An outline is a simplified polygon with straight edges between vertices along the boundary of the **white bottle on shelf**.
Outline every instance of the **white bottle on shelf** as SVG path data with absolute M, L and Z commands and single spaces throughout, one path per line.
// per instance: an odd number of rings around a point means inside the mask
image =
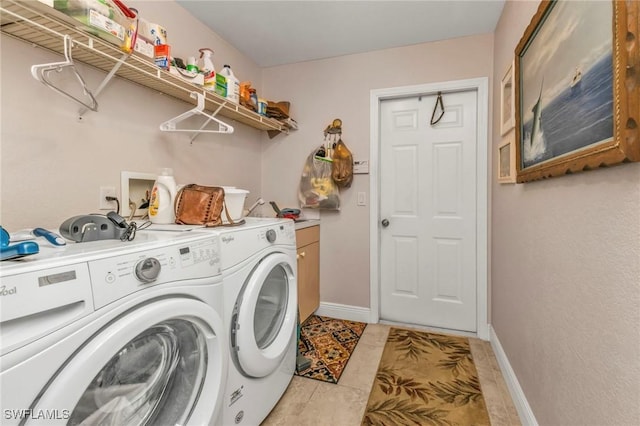
M 212 49 L 208 48 L 199 48 L 200 55 L 200 59 L 199 70 L 204 76 L 204 88 L 209 91 L 215 91 L 216 83 L 216 74 L 213 62 L 212 61 L 212 57 L 214 53 Z
M 177 192 L 177 187 L 172 168 L 163 168 L 160 174 L 156 179 L 152 191 L 149 204 L 149 218 L 152 223 L 161 224 L 170 224 L 175 223 L 174 203 Z
M 239 103 L 240 84 L 238 80 L 233 73 L 229 65 L 224 65 L 223 69 L 218 73 L 226 77 L 227 81 L 227 99 L 237 104 Z

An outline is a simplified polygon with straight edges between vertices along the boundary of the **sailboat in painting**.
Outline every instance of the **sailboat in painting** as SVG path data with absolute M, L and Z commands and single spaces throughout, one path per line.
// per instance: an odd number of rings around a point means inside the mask
M 579 85 L 582 79 L 582 71 L 578 68 L 576 67 L 575 73 L 570 83 L 570 88 L 573 88 Z
M 540 93 L 536 103 L 532 109 L 533 114 L 533 122 L 530 143 L 531 147 L 538 136 L 542 133 L 541 122 L 541 103 L 542 87 L 542 83 L 541 86 Z
M 529 145 L 525 144 L 524 156 L 526 161 L 534 160 L 542 156 L 546 150 L 545 141 L 542 126 L 542 92 L 544 81 L 541 84 L 539 95 L 537 100 L 532 109 L 533 116 L 529 141 Z

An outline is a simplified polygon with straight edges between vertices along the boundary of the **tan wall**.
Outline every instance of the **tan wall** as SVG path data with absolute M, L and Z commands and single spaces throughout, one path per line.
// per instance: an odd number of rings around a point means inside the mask
M 115 186 L 120 193 L 120 171 L 155 173 L 161 167 L 172 167 L 178 183 L 197 182 L 211 184 L 235 185 L 251 191 L 250 198 L 261 192 L 261 132 L 241 124 L 232 122 L 236 129 L 234 135 L 201 135 L 190 146 L 188 134 L 159 132 L 160 123 L 185 111 L 193 106 L 116 78 L 98 98 L 99 113 L 88 112 L 81 124 L 77 120 L 77 106 L 32 78 L 30 68 L 32 64 L 59 61 L 61 57 L 2 35 L 1 68 L 1 192 L 1 206 L 0 215 L 2 226 L 11 231 L 23 228 L 40 226 L 56 228 L 66 219 L 74 215 L 98 212 L 99 186 Z M 132 6 L 138 6 L 142 15 L 153 21 L 165 24 L 175 56 L 197 55 L 199 47 L 210 47 L 215 50 L 214 63 L 217 67 L 229 62 L 241 78 L 260 83 L 260 68 L 192 17 L 174 1 L 157 2 L 126 2 Z M 105 75 L 81 64 L 81 71 L 90 88 L 96 88 Z
M 499 185 L 493 177 L 492 198 L 492 324 L 537 420 L 542 425 L 640 425 L 640 164 L 636 163 L 520 185 Z M 495 33 L 494 81 L 499 82 L 514 54 L 514 50 L 539 3 L 508 1 Z M 500 141 L 498 118 L 499 100 L 498 87 L 494 87 L 493 153 Z
M 264 143 L 263 161 L 263 195 L 269 199 L 277 199 L 281 205 L 297 206 L 297 188 L 303 165 L 308 155 L 323 142 L 323 130 L 335 117 L 343 120 L 343 139 L 353 153 L 356 160 L 369 158 L 370 136 L 370 90 L 377 89 L 480 77 L 490 77 L 493 73 L 493 35 L 487 34 L 411 46 L 269 68 L 263 70 L 263 82 L 268 99 L 291 100 L 291 112 L 300 125 L 300 130 Z M 357 192 L 366 192 L 369 201 L 369 175 L 356 175 L 352 187 L 341 192 L 341 212 L 321 211 L 321 301 L 363 307 L 369 307 L 369 207 L 356 206 Z

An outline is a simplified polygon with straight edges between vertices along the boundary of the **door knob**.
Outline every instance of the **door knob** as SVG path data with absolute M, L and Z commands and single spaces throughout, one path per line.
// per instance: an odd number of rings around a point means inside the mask
M 389 220 L 387 219 L 383 219 L 381 222 L 382 226 L 384 227 L 388 227 L 389 225 Z

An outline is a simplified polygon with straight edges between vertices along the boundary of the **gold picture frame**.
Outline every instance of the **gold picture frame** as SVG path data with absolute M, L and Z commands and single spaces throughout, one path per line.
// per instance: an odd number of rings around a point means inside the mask
M 640 160 L 640 68 L 639 17 L 640 2 L 632 1 L 579 2 L 554 0 L 543 0 L 515 50 L 515 127 L 517 182 L 526 182 Z
M 509 66 L 501 81 L 500 102 L 500 120 L 501 135 L 505 135 L 509 131 L 514 128 L 515 124 L 515 104 L 514 106 L 515 94 L 514 62 L 512 62 Z
M 516 169 L 515 165 L 516 157 L 515 139 L 514 132 L 513 132 L 501 142 L 497 150 L 497 181 L 500 183 L 516 183 Z

